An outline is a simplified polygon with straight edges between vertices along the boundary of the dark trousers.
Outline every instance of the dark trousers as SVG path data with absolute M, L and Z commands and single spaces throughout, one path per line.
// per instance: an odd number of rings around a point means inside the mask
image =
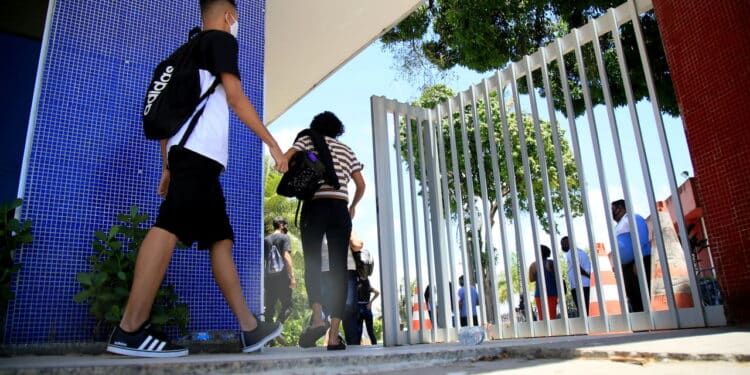
M 631 262 L 622 266 L 624 284 L 627 297 L 631 307 L 631 312 L 643 312 L 643 302 L 641 298 L 640 289 L 635 262 Z M 646 294 L 650 296 L 650 286 L 651 280 L 650 276 L 651 262 L 651 255 L 647 255 L 643 257 L 647 288 Z
M 347 201 L 336 199 L 317 199 L 304 202 L 301 215 L 301 231 L 305 268 L 305 281 L 309 304 L 319 303 L 332 318 L 343 319 L 347 292 L 347 254 L 352 226 Z M 321 272 L 321 252 L 323 237 L 327 238 L 329 265 L 329 272 Z M 326 292 L 324 301 L 324 296 L 322 287 Z
M 361 338 L 362 323 L 364 323 L 366 329 L 372 345 L 376 345 L 377 341 L 375 335 L 373 325 L 373 315 L 371 309 L 367 308 L 367 304 L 359 304 L 359 314 L 357 327 L 359 330 L 359 337 Z
M 290 287 L 290 279 L 286 271 L 282 271 L 274 274 L 267 274 L 264 280 L 265 296 L 265 316 L 267 321 L 275 321 L 283 323 L 289 316 L 291 312 L 292 300 L 292 290 Z M 280 308 L 277 317 L 274 318 L 277 300 L 280 304 Z
M 357 273 L 353 270 L 348 270 L 347 273 L 348 283 L 347 292 L 347 296 L 343 321 L 343 327 L 345 335 L 346 345 L 359 345 L 361 340 L 361 331 L 358 327 L 359 319 L 359 307 L 356 298 Z
M 578 317 L 582 316 L 582 306 L 586 306 L 585 307 L 585 313 L 587 317 L 589 314 L 590 289 L 591 287 L 583 287 L 583 291 L 584 299 L 585 303 L 582 305 L 578 299 L 577 288 L 570 289 L 573 297 L 573 301 L 575 305 L 578 312 Z
M 460 319 L 460 325 L 463 326 L 468 326 L 468 321 L 466 316 L 461 316 Z M 473 318 L 473 325 L 476 326 L 478 325 L 478 320 L 476 315 L 474 315 Z

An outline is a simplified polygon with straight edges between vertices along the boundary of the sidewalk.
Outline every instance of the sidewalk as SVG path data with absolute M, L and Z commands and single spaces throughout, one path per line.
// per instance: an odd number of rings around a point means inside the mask
M 608 359 L 601 364 L 603 371 L 617 363 L 644 364 L 648 362 L 679 363 L 686 361 L 697 361 L 704 367 L 714 365 L 731 366 L 750 374 L 750 330 L 743 328 L 723 327 L 625 334 L 497 340 L 470 347 L 457 344 L 440 344 L 393 347 L 350 347 L 344 352 L 328 352 L 322 347 L 310 349 L 290 348 L 264 348 L 263 353 L 247 354 L 197 354 L 179 358 L 151 359 L 121 357 L 110 354 L 49 356 L 17 356 L 0 358 L 0 374 L 105 374 L 110 375 L 139 373 L 144 374 L 243 374 L 247 373 L 294 374 L 402 373 L 407 370 L 413 374 L 430 373 L 455 373 L 456 369 L 470 369 L 474 363 L 483 363 L 478 370 L 515 368 L 514 363 L 537 361 L 541 364 L 556 360 L 585 359 Z M 521 365 L 528 367 L 528 362 Z

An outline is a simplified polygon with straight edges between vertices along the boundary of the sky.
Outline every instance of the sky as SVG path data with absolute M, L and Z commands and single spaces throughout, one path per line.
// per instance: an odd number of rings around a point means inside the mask
M 370 98 L 374 95 L 409 103 L 417 99 L 422 91 L 404 79 L 395 67 L 394 58 L 378 41 L 356 56 L 300 100 L 270 125 L 269 129 L 284 151 L 290 147 L 297 132 L 307 127 L 314 116 L 323 111 L 332 111 L 342 120 L 347 130 L 339 139 L 351 147 L 365 167 L 363 173 L 368 187 L 358 209 L 352 226 L 364 240 L 365 246 L 377 257 L 377 226 Z M 643 187 L 643 180 L 634 142 L 627 108 L 618 108 L 614 113 L 621 130 L 620 136 L 623 141 L 624 163 L 635 211 L 648 216 L 649 206 Z M 665 199 L 670 192 L 661 155 L 650 103 L 642 101 L 636 107 L 643 126 L 646 151 L 657 200 Z M 602 198 L 603 189 L 597 178 L 594 152 L 590 142 L 582 142 L 581 153 L 587 180 L 586 187 L 591 208 L 592 226 L 598 242 L 605 240 L 608 226 L 604 210 L 610 207 Z M 684 181 L 682 170 L 692 177 L 693 172 L 680 118 L 663 117 L 678 183 Z M 613 152 L 609 152 L 613 146 L 607 124 L 607 114 L 604 106 L 597 106 L 594 111 L 599 128 L 603 165 L 616 166 Z M 454 70 L 443 83 L 456 92 L 466 90 L 492 73 L 482 74 L 460 68 Z M 607 180 L 606 188 L 610 200 L 624 198 L 624 194 L 616 167 L 604 169 Z M 576 218 L 574 224 L 579 247 L 585 247 L 586 229 L 584 218 Z M 522 215 L 520 221 L 526 247 L 531 247 L 531 227 L 528 215 Z M 577 120 L 580 139 L 590 136 L 585 116 Z M 541 118 L 547 121 L 546 104 L 543 98 L 537 98 Z M 562 128 L 567 129 L 567 120 L 559 112 L 556 119 Z M 550 244 L 549 235 L 539 231 L 540 243 Z M 379 269 L 372 276 L 373 286 L 379 289 Z M 528 97 L 523 97 L 521 103 L 524 111 L 529 111 Z M 494 244 L 499 244 L 499 230 L 495 227 L 493 231 Z M 526 259 L 533 259 L 532 248 L 525 249 Z M 563 220 L 558 220 L 562 233 L 566 230 Z M 512 244 L 515 234 L 510 230 L 508 242 Z M 570 132 L 566 132 L 566 137 L 570 142 Z M 455 266 L 460 273 L 460 262 Z

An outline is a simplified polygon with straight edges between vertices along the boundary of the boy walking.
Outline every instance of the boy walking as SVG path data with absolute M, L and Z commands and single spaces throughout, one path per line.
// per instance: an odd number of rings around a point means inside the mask
M 205 110 L 184 146 L 178 145 L 187 127 L 185 126 L 171 138 L 161 141 L 162 175 L 157 193 L 166 199 L 162 202 L 155 224 L 148 233 L 138 253 L 130 295 L 121 321 L 110 337 L 107 351 L 123 355 L 149 357 L 174 357 L 188 355 L 187 349 L 171 343 L 165 336 L 154 331 L 148 321 L 156 293 L 162 281 L 178 240 L 187 245 L 197 241 L 199 249 L 209 248 L 213 275 L 228 304 L 238 320 L 241 329 L 240 338 L 243 352 L 254 352 L 281 333 L 282 324 L 259 322 L 250 311 L 241 289 L 239 277 L 232 255 L 234 234 L 226 212 L 226 205 L 218 176 L 225 170 L 228 158 L 229 106 L 244 124 L 254 132 L 268 146 L 278 171 L 286 172 L 287 160 L 272 136 L 265 127 L 242 89 L 237 63 L 238 53 L 237 32 L 239 24 L 235 0 L 200 0 L 203 28 L 194 57 L 200 68 L 201 90 L 205 91 L 218 79 L 220 83 L 206 101 Z

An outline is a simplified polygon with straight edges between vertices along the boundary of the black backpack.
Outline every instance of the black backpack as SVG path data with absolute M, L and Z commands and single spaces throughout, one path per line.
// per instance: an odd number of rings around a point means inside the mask
M 289 169 L 282 177 L 277 188 L 277 194 L 284 196 L 297 198 L 299 200 L 309 200 L 325 181 L 326 168 L 323 162 L 311 151 L 300 151 L 295 153 L 289 162 Z
M 201 95 L 200 79 L 198 62 L 194 60 L 195 50 L 205 33 L 196 28 L 191 31 L 187 42 L 178 48 L 166 59 L 159 63 L 155 69 L 145 97 L 143 111 L 143 129 L 147 139 L 167 139 L 175 135 L 190 116 L 195 112 L 187 130 L 180 143 L 182 147 L 204 111 L 205 104 L 195 113 L 196 108 L 214 91 L 219 82 L 218 77 L 207 91 Z

